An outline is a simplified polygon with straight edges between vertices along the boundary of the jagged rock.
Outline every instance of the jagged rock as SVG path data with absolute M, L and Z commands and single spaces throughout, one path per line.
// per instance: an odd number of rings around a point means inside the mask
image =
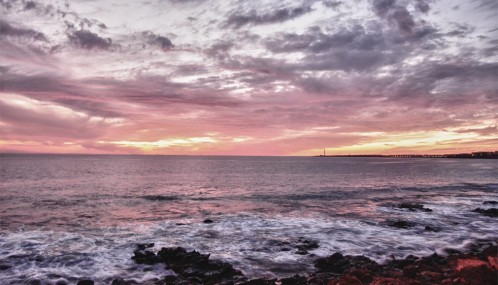
M 476 212 L 486 216 L 494 217 L 498 217 L 498 209 L 496 208 L 483 209 L 481 208 L 477 208 L 472 212 Z
M 406 229 L 409 228 L 414 227 L 416 224 L 412 222 L 401 220 L 399 221 L 389 221 L 388 220 L 387 225 L 393 227 Z
M 254 279 L 250 280 L 240 283 L 237 284 L 239 285 L 274 285 L 276 281 L 276 279 L 267 279 L 262 278 L 258 279 Z
M 89 279 L 81 279 L 83 280 L 79 280 L 77 283 L 77 285 L 94 285 L 94 281 Z
M 146 264 L 150 265 L 160 263 L 161 259 L 153 252 L 149 250 L 146 249 L 154 247 L 154 243 L 149 243 L 147 244 L 137 244 L 136 246 L 136 250 L 134 251 L 134 255 L 132 258 L 136 263 L 141 264 Z
M 280 279 L 281 285 L 303 285 L 307 284 L 307 278 L 303 276 L 298 275 L 294 275 L 294 276 L 286 278 L 282 278 L 281 281 Z
M 432 212 L 432 209 L 426 208 L 425 208 L 423 204 L 411 203 L 401 203 L 394 206 L 397 208 L 403 209 L 407 209 L 411 211 L 417 211 Z
M 358 269 L 367 269 L 371 271 L 377 270 L 378 264 L 375 262 L 364 256 L 344 256 L 339 253 L 335 253 L 328 257 L 316 259 L 314 263 L 319 272 L 344 273 L 342 272 Z
M 440 230 L 436 230 L 438 229 L 432 227 L 428 225 L 426 226 L 425 226 L 424 230 L 426 231 L 437 232 Z

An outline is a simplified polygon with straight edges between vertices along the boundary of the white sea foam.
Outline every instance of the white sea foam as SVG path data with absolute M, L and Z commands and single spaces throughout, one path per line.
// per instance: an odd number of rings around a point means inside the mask
M 324 256 L 337 252 L 355 255 L 364 255 L 381 262 L 394 255 L 397 259 L 409 254 L 427 255 L 436 251 L 441 253 L 445 247 L 462 248 L 471 241 L 486 239 L 496 239 L 497 226 L 491 218 L 444 227 L 438 232 L 428 232 L 423 230 L 423 224 L 410 229 L 400 229 L 389 227 L 384 224 L 342 219 L 327 219 L 312 217 L 270 217 L 254 214 L 218 216 L 213 224 L 205 224 L 197 220 L 182 220 L 186 225 L 176 225 L 173 221 L 168 221 L 136 227 L 131 226 L 88 230 L 77 234 L 51 231 L 22 231 L 3 234 L 0 239 L 0 263 L 11 265 L 13 267 L 2 272 L 2 279 L 7 284 L 31 279 L 52 280 L 73 280 L 88 277 L 100 282 L 108 282 L 117 277 L 142 281 L 154 278 L 160 278 L 173 273 L 164 269 L 162 265 L 152 266 L 137 265 L 130 259 L 136 242 L 155 242 L 155 251 L 163 247 L 180 246 L 206 253 L 210 253 L 212 258 L 228 261 L 251 277 L 272 277 L 290 274 L 287 270 L 292 269 L 292 274 L 312 270 L 312 256 L 295 254 L 296 250 L 282 251 L 280 247 L 275 245 L 275 241 L 289 241 L 291 244 L 301 237 L 318 241 L 320 248 L 310 251 L 313 255 Z M 425 220 L 424 213 L 410 213 L 412 218 L 419 214 Z

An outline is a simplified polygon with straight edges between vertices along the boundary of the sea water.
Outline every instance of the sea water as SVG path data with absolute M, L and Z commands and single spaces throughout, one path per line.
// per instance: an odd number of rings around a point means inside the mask
M 2 154 L 0 161 L 0 284 L 20 284 L 35 280 L 46 282 L 66 281 L 70 283 L 82 278 L 91 278 L 99 284 L 108 284 L 115 278 L 133 279 L 139 282 L 174 274 L 163 266 L 137 265 L 131 259 L 136 243 L 155 242 L 155 248 L 178 246 L 211 254 L 211 258 L 228 261 L 249 277 L 280 277 L 312 271 L 312 259 L 337 252 L 354 255 L 364 255 L 381 263 L 389 258 L 401 258 L 409 254 L 426 255 L 434 252 L 443 253 L 446 248 L 463 249 L 476 241 L 497 241 L 498 225 L 495 218 L 472 212 L 475 208 L 497 207 L 488 201 L 498 201 L 498 160 L 471 159 L 292 157 L 236 157 L 77 155 L 50 155 Z M 300 238 L 318 241 L 319 247 L 305 255 L 296 254 L 295 250 L 282 251 L 281 242 L 295 242 Z M 401 202 L 420 203 L 433 212 L 413 211 L 394 207 Z M 415 226 L 404 229 L 389 226 L 390 221 L 411 221 Z M 202 223 L 206 219 L 212 219 L 213 223 Z M 427 225 L 437 231 L 424 230 Z

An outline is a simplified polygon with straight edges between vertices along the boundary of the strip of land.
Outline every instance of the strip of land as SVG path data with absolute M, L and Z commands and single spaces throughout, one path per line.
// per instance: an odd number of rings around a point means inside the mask
M 398 158 L 452 158 L 475 159 L 498 159 L 498 150 L 493 152 L 475 152 L 469 153 L 447 154 L 396 154 L 388 155 L 374 154 L 372 155 L 368 154 L 346 155 L 319 155 L 314 157 L 375 157 Z

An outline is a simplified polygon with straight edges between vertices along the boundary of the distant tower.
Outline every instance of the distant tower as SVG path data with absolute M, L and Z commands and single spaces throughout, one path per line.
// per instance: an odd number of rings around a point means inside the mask
M 323 152 L 324 150 L 323 156 L 326 156 L 325 149 L 324 147 L 324 149 Z

